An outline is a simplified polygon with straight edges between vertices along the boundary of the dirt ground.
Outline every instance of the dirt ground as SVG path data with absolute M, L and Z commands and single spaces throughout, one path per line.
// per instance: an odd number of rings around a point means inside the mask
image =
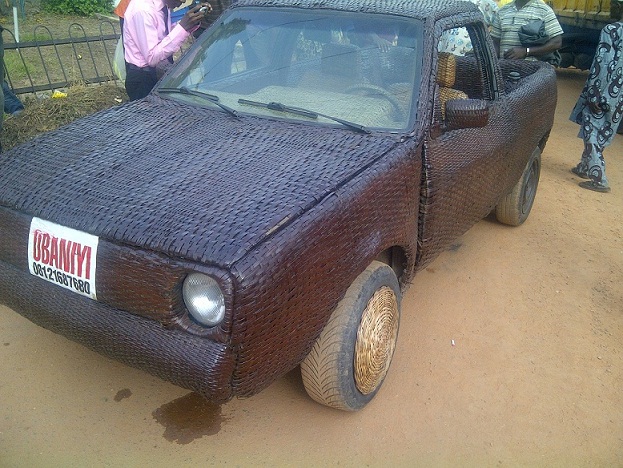
M 544 154 L 539 192 L 530 219 L 517 229 L 484 219 L 459 240 L 460 248 L 445 253 L 417 277 L 404 299 L 399 342 L 390 372 L 376 399 L 360 413 L 345 413 L 319 406 L 306 396 L 296 369 L 255 397 L 216 407 L 204 402 L 192 393 L 105 358 L 34 325 L 0 305 L 0 467 L 77 466 L 493 466 L 623 466 L 623 146 L 623 136 L 617 135 L 605 154 L 612 192 L 606 195 L 583 190 L 569 170 L 576 162 L 582 149 L 575 125 L 566 120 L 586 75 L 565 71 L 559 73 L 559 103 L 555 126 Z

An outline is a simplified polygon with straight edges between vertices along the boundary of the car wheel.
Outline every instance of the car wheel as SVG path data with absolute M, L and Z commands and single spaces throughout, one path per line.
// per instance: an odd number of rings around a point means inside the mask
M 309 354 L 301 364 L 301 371 L 304 385 L 307 392 L 314 400 L 324 405 L 341 410 L 354 411 L 362 408 L 376 395 L 384 380 L 392 359 L 398 334 L 400 310 L 400 288 L 394 271 L 386 264 L 374 260 L 368 268 L 355 279 L 334 311 Z
M 508 225 L 517 226 L 521 225 L 527 218 L 531 210 L 536 194 L 540 175 L 541 163 L 541 150 L 537 147 L 532 154 L 521 177 L 510 193 L 505 196 L 498 204 L 495 209 L 496 218 L 500 222 Z

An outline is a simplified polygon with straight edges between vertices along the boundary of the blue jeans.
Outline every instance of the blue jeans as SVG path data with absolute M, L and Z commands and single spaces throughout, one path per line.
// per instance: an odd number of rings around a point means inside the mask
M 8 114 L 12 114 L 17 111 L 24 110 L 24 105 L 20 100 L 12 91 L 5 80 L 2 84 L 2 89 L 4 97 L 4 112 Z

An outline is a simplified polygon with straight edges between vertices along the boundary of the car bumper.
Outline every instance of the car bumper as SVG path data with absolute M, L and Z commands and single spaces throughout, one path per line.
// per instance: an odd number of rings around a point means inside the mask
M 159 322 L 122 311 L 65 290 L 23 271 L 4 261 L 0 261 L 0 301 L 34 323 L 79 343 L 97 352 L 180 386 L 196 392 L 215 402 L 224 402 L 232 397 L 231 380 L 235 362 L 232 348 L 225 343 L 220 343 L 179 330 L 165 328 Z

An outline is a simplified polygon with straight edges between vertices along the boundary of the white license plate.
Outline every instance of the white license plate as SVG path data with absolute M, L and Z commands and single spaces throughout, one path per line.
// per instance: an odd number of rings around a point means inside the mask
M 29 271 L 33 275 L 79 294 L 96 299 L 96 262 L 98 242 L 98 237 L 37 218 L 33 218 L 30 227 L 28 243 L 28 257 Z

